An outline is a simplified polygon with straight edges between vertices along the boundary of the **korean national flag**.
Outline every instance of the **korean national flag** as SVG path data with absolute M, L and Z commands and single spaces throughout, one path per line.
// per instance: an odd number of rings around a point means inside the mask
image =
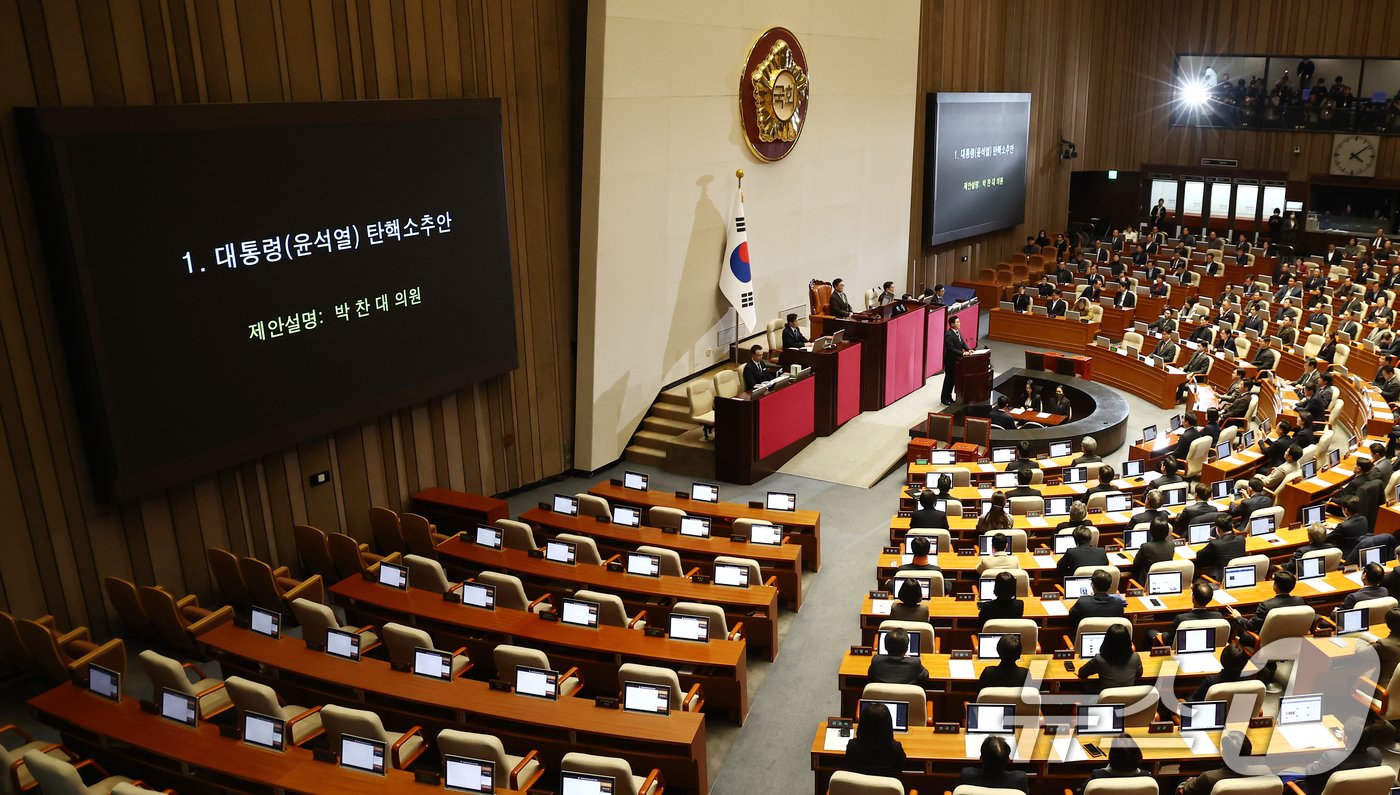
M 734 308 L 743 324 L 749 330 L 756 328 L 754 282 L 747 239 L 746 226 L 741 192 L 736 189 L 733 200 L 726 240 L 725 252 L 721 265 L 719 285 L 721 291 Z

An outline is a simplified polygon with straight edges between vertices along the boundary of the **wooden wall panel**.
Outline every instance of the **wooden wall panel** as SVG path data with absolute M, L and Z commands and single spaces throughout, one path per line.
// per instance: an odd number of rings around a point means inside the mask
M 0 0 L 0 274 L 0 546 L 0 608 L 28 616 L 51 612 L 64 623 L 88 623 L 100 634 L 109 629 L 110 614 L 100 587 L 103 576 L 114 575 L 211 596 L 204 549 L 220 546 L 298 568 L 290 528 L 303 521 L 368 539 L 367 507 L 377 503 L 401 510 L 414 489 L 439 483 L 496 494 L 567 471 L 571 465 L 573 407 L 577 197 L 571 78 L 583 60 L 572 27 L 582 22 L 566 0 L 294 0 Z M 288 439 L 286 448 L 134 502 L 115 506 L 96 502 L 89 482 L 11 110 L 24 105 L 127 105 L 241 101 L 319 101 L 488 95 L 502 100 L 520 368 L 513 373 L 313 439 Z M 331 485 L 310 489 L 306 478 L 324 469 L 333 472 Z
M 1025 225 L 936 248 L 922 244 L 923 122 L 916 124 L 909 283 L 949 282 L 1007 258 L 1023 244 L 1024 236 L 1046 226 L 1052 233 L 1067 223 L 1070 170 L 1139 170 L 1143 164 L 1196 164 L 1203 157 L 1236 158 L 1242 169 L 1285 171 L 1291 181 L 1327 173 L 1331 133 L 1254 132 L 1175 127 L 1168 124 L 1176 54 L 1229 53 L 1285 56 L 1396 57 L 1395 41 L 1400 35 L 1400 7 L 1391 0 L 1341 0 L 1324 4 L 1299 0 L 1181 0 L 1171 3 L 1146 3 L 1133 0 L 929 0 L 923 4 L 919 82 L 922 91 L 1028 91 L 1034 94 Z M 1400 136 L 1383 136 L 1376 177 L 1400 180 Z M 1080 157 L 1068 163 L 1057 159 L 1060 135 L 1077 143 Z M 1113 221 L 1126 224 L 1137 220 L 1134 208 Z

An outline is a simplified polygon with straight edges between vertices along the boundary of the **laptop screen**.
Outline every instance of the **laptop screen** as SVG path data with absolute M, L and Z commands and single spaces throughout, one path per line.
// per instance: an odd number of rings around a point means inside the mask
M 1217 731 L 1224 728 L 1228 701 L 1202 701 L 1200 702 L 1183 702 L 1180 713 L 1181 721 L 1180 728 L 1181 732 L 1194 731 Z
M 1359 550 L 1359 563 L 1363 567 L 1371 563 L 1384 564 L 1384 548 L 1376 545 Z
M 1231 481 L 1227 479 L 1214 482 L 1211 486 L 1211 498 L 1217 500 L 1224 500 L 1229 497 L 1231 486 Z
M 1000 472 L 995 474 L 994 479 L 994 484 L 997 489 L 1006 489 L 1015 488 L 1018 483 L 1018 472 Z
M 660 556 L 655 554 L 636 552 L 631 552 L 627 554 L 626 565 L 626 573 L 634 575 L 653 577 L 660 577 Z
M 1321 556 L 1299 558 L 1297 564 L 1297 573 L 1298 579 L 1308 579 L 1322 577 L 1325 573 L 1325 558 Z
M 704 538 L 710 536 L 710 520 L 705 517 L 684 516 L 680 519 L 679 532 L 683 536 Z
M 1017 455 L 1017 451 L 1015 447 L 994 447 L 991 452 L 992 462 L 1002 464 L 1009 463 L 1016 460 Z
M 750 525 L 750 534 L 749 539 L 751 543 L 776 546 L 782 544 L 782 527 L 770 524 L 756 523 Z
M 548 560 L 573 566 L 576 562 L 576 543 L 567 541 L 555 540 L 546 541 L 544 557 Z
M 503 531 L 499 528 L 488 525 L 477 525 L 474 536 L 474 542 L 478 545 L 489 548 L 499 550 L 502 548 L 503 540 Z
M 1198 544 L 1205 543 L 1211 539 L 1212 533 L 1212 524 L 1207 523 L 1190 524 L 1187 529 L 1187 540 L 1189 544 Z
M 1143 460 L 1130 460 L 1123 463 L 1123 477 L 1141 477 L 1143 470 Z
M 1160 491 L 1162 502 L 1162 506 L 1169 507 L 1184 505 L 1186 501 L 1186 489 L 1184 483 L 1179 486 L 1165 488 Z
M 1149 540 L 1149 531 L 1141 529 L 1139 530 L 1129 530 L 1125 535 L 1125 547 L 1130 550 L 1135 550 L 1139 548 Z
M 1304 507 L 1302 511 L 1302 520 L 1305 525 L 1310 525 L 1323 522 L 1325 517 L 1325 504 L 1318 504 Z
M 1227 589 L 1253 587 L 1257 581 L 1255 566 L 1251 565 L 1228 566 L 1224 572 L 1223 586 Z
M 984 575 L 979 581 L 978 589 L 979 597 L 979 601 L 989 601 L 994 598 L 995 574 L 990 575 Z
M 1242 434 L 1240 438 L 1242 448 L 1247 448 L 1253 445 L 1256 439 L 1256 432 L 1253 430 L 1249 430 Z
M 1251 536 L 1259 536 L 1273 533 L 1275 529 L 1275 518 L 1271 515 L 1255 518 L 1250 521 L 1250 532 Z
M 360 658 L 360 635 L 338 629 L 327 629 L 326 652 L 331 655 L 358 662 Z
M 929 453 L 929 463 L 932 465 L 953 465 L 956 461 L 956 452 L 952 450 L 931 450 Z M 938 473 L 929 473 L 935 476 L 933 482 L 936 482 L 936 477 Z
M 1047 517 L 1051 517 L 1064 516 L 1068 515 L 1072 500 L 1067 497 L 1053 497 L 1046 500 L 1046 509 L 1045 513 Z
M 698 501 L 710 503 L 714 503 L 718 502 L 719 495 L 718 486 L 711 484 L 696 482 L 691 486 L 691 499 Z
M 414 653 L 413 673 L 419 676 L 447 681 L 452 678 L 452 655 L 447 652 L 421 647 L 417 647 Z
M 443 778 L 445 790 L 472 793 L 479 795 L 491 795 L 494 791 L 494 763 L 455 755 L 445 754 L 443 758 Z
M 634 528 L 639 527 L 641 523 L 641 511 L 633 507 L 618 505 L 614 505 L 612 509 L 612 522 L 620 526 Z
M 1125 704 L 1082 704 L 1076 706 L 1076 729 L 1079 734 L 1119 734 L 1123 732 L 1124 724 Z
M 160 715 L 166 719 L 192 727 L 196 725 L 198 720 L 197 698 L 169 688 L 162 688 L 160 699 Z
M 889 711 L 893 722 L 893 728 L 895 732 L 907 732 L 909 728 L 908 718 L 909 708 L 909 702 L 878 699 L 861 699 L 858 704 L 858 713 L 863 712 L 866 704 L 873 703 L 884 704 Z
M 1116 493 L 1107 493 L 1105 500 L 1105 510 L 1108 512 L 1125 512 L 1130 510 L 1131 506 L 1131 500 L 1128 494 Z
M 716 563 L 713 580 L 714 584 L 735 587 L 749 587 L 749 568 L 745 566 L 721 563 Z
M 1106 635 L 1104 632 L 1086 632 L 1080 634 L 1080 641 L 1079 656 L 1083 659 L 1089 659 L 1095 657 Z
M 623 483 L 624 487 L 632 490 L 645 491 L 648 489 L 649 476 L 643 473 L 624 471 Z
M 250 629 L 255 632 L 275 639 L 280 638 L 280 628 L 281 616 L 278 612 L 266 610 L 255 606 L 251 608 Z
M 908 648 L 904 656 L 909 657 L 918 657 L 920 653 L 920 649 L 922 637 L 920 633 L 915 632 L 908 634 Z M 879 654 L 886 655 L 889 653 L 886 647 L 886 639 L 889 633 L 889 630 L 877 630 L 877 649 Z
M 1340 463 L 1341 455 L 1340 449 L 1334 448 L 1328 453 L 1328 467 L 1335 467 Z
M 705 642 L 709 640 L 708 617 L 676 613 L 671 613 L 669 620 L 669 636 L 673 639 Z
M 560 795 L 614 795 L 615 779 L 609 776 L 563 771 L 561 775 L 561 786 Z
M 1341 634 L 1361 632 L 1368 630 L 1367 624 L 1369 609 L 1359 609 L 1339 610 L 1337 614 L 1337 624 Z
M 465 582 L 460 589 L 463 604 L 475 607 L 494 610 L 495 592 L 495 587 L 491 585 L 473 582 Z
M 1064 579 L 1064 590 L 1066 599 L 1076 599 L 1081 596 L 1091 595 L 1093 592 L 1090 576 L 1069 576 Z
M 519 694 L 548 699 L 558 699 L 558 679 L 559 675 L 557 671 L 523 666 L 517 666 L 515 680 L 515 692 Z
M 1179 430 L 1182 424 L 1182 417 L 1178 414 L 1173 414 L 1170 418 L 1170 430 L 1173 431 Z
M 1308 695 L 1286 696 L 1280 700 L 1278 711 L 1278 722 L 1279 726 L 1320 722 L 1323 716 L 1322 694 L 1310 694 Z
M 1001 639 L 1005 637 L 1006 633 L 979 633 L 977 637 L 978 639 L 978 659 L 993 660 L 999 659 L 997 647 Z
M 400 590 L 406 590 L 408 586 L 408 571 L 407 567 L 381 561 L 378 571 L 378 583 Z
M 915 582 L 919 585 L 921 593 L 921 598 L 926 601 L 930 598 L 931 590 L 931 578 L 927 577 L 911 576 L 907 575 L 901 576 L 898 573 L 895 578 L 895 586 L 894 590 L 896 594 L 905 580 L 911 580 Z
M 1214 648 L 1214 628 L 1193 628 L 1191 629 L 1179 629 L 1176 633 L 1176 653 L 1188 653 L 1211 652 Z
M 1315 459 L 1310 459 L 1310 460 L 1303 462 L 1301 466 L 1301 476 L 1304 480 L 1310 478 L 1316 475 L 1317 469 L 1317 463 Z
M 569 496 L 556 494 L 553 498 L 552 508 L 554 512 L 572 516 L 577 515 L 578 509 L 578 502 L 576 498 Z
M 563 623 L 590 628 L 596 628 L 598 624 L 599 603 L 571 598 L 564 598 L 560 618 Z
M 965 725 L 967 733 L 1013 734 L 1015 730 L 1015 704 L 979 703 L 966 703 Z
M 1074 466 L 1064 470 L 1064 483 L 1069 484 L 1074 484 L 1085 483 L 1087 480 L 1087 468 L 1083 466 Z
M 625 711 L 638 712 L 660 715 L 668 715 L 670 710 L 670 687 L 656 684 L 628 681 L 623 684 L 623 706 Z
M 1051 443 L 1049 447 L 1049 455 L 1054 458 L 1069 456 L 1072 451 L 1072 443 L 1067 441 L 1065 442 L 1059 442 Z
M 285 722 L 281 719 L 254 712 L 244 712 L 242 738 L 245 743 L 266 749 L 280 752 L 285 749 Z
M 382 775 L 385 773 L 384 759 L 386 746 L 384 742 L 343 734 L 341 738 L 340 765 L 344 767 Z
M 1229 457 L 1231 454 L 1231 446 L 1228 441 L 1219 444 L 1216 446 L 1215 451 L 1217 460 Z
M 1182 571 L 1162 571 L 1148 574 L 1148 589 L 1149 595 L 1157 595 L 1180 594 L 1182 589 Z
M 1157 436 L 1157 425 L 1150 425 L 1143 428 L 1142 435 L 1143 442 L 1151 442 L 1155 440 Z
M 768 510 L 787 511 L 795 511 L 796 503 L 796 497 L 795 493 L 769 492 L 766 495 L 765 505 Z
M 1065 534 L 1058 534 L 1053 537 L 1053 550 L 1055 554 L 1062 554 L 1077 545 L 1071 534 Z

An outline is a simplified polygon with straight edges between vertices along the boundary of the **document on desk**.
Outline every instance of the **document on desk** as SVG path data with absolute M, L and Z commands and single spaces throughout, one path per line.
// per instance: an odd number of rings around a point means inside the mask
M 893 600 L 876 599 L 872 601 L 872 614 L 877 616 L 882 615 L 887 616 L 891 614 Z
M 1088 756 L 1076 738 L 1071 736 L 1057 736 L 1052 742 L 1052 747 L 1055 757 L 1065 762 L 1074 762 L 1085 761 Z
M 1115 566 L 1129 566 L 1133 562 L 1125 555 L 1118 552 L 1112 552 L 1107 554 L 1107 556 L 1109 563 Z
M 833 728 L 827 728 L 824 743 L 824 750 L 829 751 L 845 751 L 850 741 L 853 737 L 853 730 L 846 729 L 847 737 L 840 734 L 844 730 Z
M 1057 564 L 1056 560 L 1052 554 L 1046 553 L 1038 553 L 1033 556 L 1033 560 L 1037 569 L 1046 569 L 1055 568 Z
M 1202 652 L 1176 655 L 1175 659 L 1179 667 L 1180 672 L 1186 674 L 1212 674 L 1222 670 L 1222 665 L 1213 653 Z
M 1050 413 L 1044 412 L 1037 412 L 1035 416 L 1039 419 L 1044 419 L 1050 417 Z
M 1040 528 L 1047 528 L 1049 525 L 1046 519 L 1042 517 L 1027 517 L 1027 522 L 1031 527 Z
M 1299 581 L 1303 584 L 1308 586 L 1318 593 L 1329 593 L 1334 592 L 1338 589 L 1324 578 L 1323 576 Z
M 993 473 L 998 471 L 996 464 L 986 463 L 982 463 L 978 465 L 979 471 L 983 473 Z
M 1298 724 L 1280 727 L 1277 730 L 1293 749 L 1333 748 L 1337 745 L 1336 739 L 1329 729 L 1321 723 L 1311 723 L 1309 724 Z
M 1214 601 L 1221 605 L 1228 605 L 1237 603 L 1238 599 L 1223 589 L 1214 590 Z
M 1141 596 L 1136 597 L 1140 605 L 1147 610 L 1157 610 L 1164 609 L 1165 605 L 1157 596 Z
M 1068 484 L 1069 488 L 1076 494 L 1084 494 L 1087 489 L 1087 484 Z
M 1325 488 L 1332 485 L 1328 480 L 1324 479 L 1319 476 L 1315 476 L 1306 480 L 1305 482 L 1311 485 L 1321 488 Z
M 1175 550 L 1175 557 L 1186 560 L 1195 560 L 1198 550 L 1188 545 L 1177 546 Z
M 1236 454 L 1240 457 L 1251 461 L 1261 457 L 1263 453 L 1253 450 L 1245 450 Z
M 977 678 L 974 663 L 970 660 L 949 660 L 949 672 L 950 678 L 957 679 L 966 679 L 968 680 Z
M 1183 732 L 1180 736 L 1192 754 L 1203 756 L 1214 756 L 1219 754 L 1219 750 L 1209 734 L 1202 732 Z
M 1359 570 L 1343 575 L 1349 580 L 1359 586 L 1363 586 L 1363 572 Z
M 1050 616 L 1068 616 L 1068 609 L 1063 601 L 1042 601 L 1041 604 L 1046 614 Z
M 1223 465 L 1231 467 L 1240 466 L 1244 464 L 1244 461 L 1234 456 L 1232 456 L 1216 461 L 1217 465 Z
M 1333 468 L 1332 471 L 1345 478 L 1349 478 L 1353 476 L 1354 472 L 1350 469 L 1339 466 Z

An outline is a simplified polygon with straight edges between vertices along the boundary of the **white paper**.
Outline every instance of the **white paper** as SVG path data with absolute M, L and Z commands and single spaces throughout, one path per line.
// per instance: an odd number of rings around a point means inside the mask
M 1202 732 L 1183 732 L 1180 737 L 1187 745 L 1192 754 L 1206 756 L 1215 756 L 1219 754 L 1218 748 L 1208 733 Z
M 1220 671 L 1223 667 L 1212 653 L 1193 653 L 1176 656 L 1176 660 L 1182 673 L 1189 674 L 1215 673 Z
M 1363 586 L 1363 572 L 1359 570 L 1344 575 L 1347 579 L 1359 586 Z
M 1187 560 L 1195 560 L 1197 553 L 1196 549 L 1188 545 L 1177 546 L 1173 555 L 1177 558 Z
M 1136 597 L 1141 606 L 1146 610 L 1158 610 L 1163 609 L 1164 605 L 1160 601 L 1160 597 L 1145 596 Z
M 1218 460 L 1217 464 L 1232 466 L 1239 466 L 1245 462 L 1237 457 L 1232 456 Z
M 982 473 L 992 473 L 998 471 L 996 464 L 987 463 L 977 464 Z
M 1325 725 L 1319 723 L 1284 726 L 1279 727 L 1278 731 L 1293 749 L 1330 748 L 1336 746 L 1336 739 Z
M 1339 466 L 1333 468 L 1332 471 L 1344 477 L 1349 478 L 1354 474 L 1353 470 Z
M 892 608 L 893 600 L 876 599 L 872 601 L 872 615 L 890 615 Z
M 969 660 L 949 660 L 949 672 L 950 678 L 970 680 L 977 677 L 973 661 Z
M 1026 521 L 1031 527 L 1040 528 L 1045 528 L 1049 527 L 1047 520 L 1043 517 L 1027 517 Z
M 1068 612 L 1068 608 L 1062 600 L 1057 601 L 1042 601 L 1041 603 L 1046 614 L 1052 616 L 1067 616 Z
M 1050 417 L 1050 413 L 1042 412 L 1037 412 L 1036 417 L 1040 419 L 1044 419 Z
M 1052 749 L 1056 757 L 1065 762 L 1075 762 L 1087 760 L 1087 755 L 1075 737 L 1063 736 L 1056 736 L 1052 742 Z
M 1238 453 L 1237 455 L 1251 461 L 1261 457 L 1263 453 L 1250 449 L 1252 450 L 1245 450 Z
M 1223 589 L 1214 591 L 1214 601 L 1221 605 L 1230 605 L 1238 602 L 1238 599 Z
M 1069 488 L 1076 494 L 1084 494 L 1087 490 L 1087 484 L 1069 484 Z
M 1037 569 L 1047 569 L 1056 567 L 1057 562 L 1052 554 L 1036 554 L 1033 558 Z
M 1107 555 L 1110 564 L 1117 566 L 1124 566 L 1131 565 L 1131 560 L 1123 554 L 1118 552 L 1112 552 Z
M 829 751 L 845 751 L 847 746 L 854 735 L 853 729 L 850 736 L 844 737 L 840 736 L 841 729 L 827 728 L 824 743 L 824 750 Z
M 1329 487 L 1332 484 L 1319 476 L 1315 476 L 1306 480 L 1305 482 L 1312 485 L 1323 488 Z
M 1325 577 L 1312 578 L 1314 579 L 1303 580 L 1302 583 L 1307 585 L 1315 591 L 1319 593 L 1328 593 L 1337 591 L 1336 587 L 1326 580 Z

